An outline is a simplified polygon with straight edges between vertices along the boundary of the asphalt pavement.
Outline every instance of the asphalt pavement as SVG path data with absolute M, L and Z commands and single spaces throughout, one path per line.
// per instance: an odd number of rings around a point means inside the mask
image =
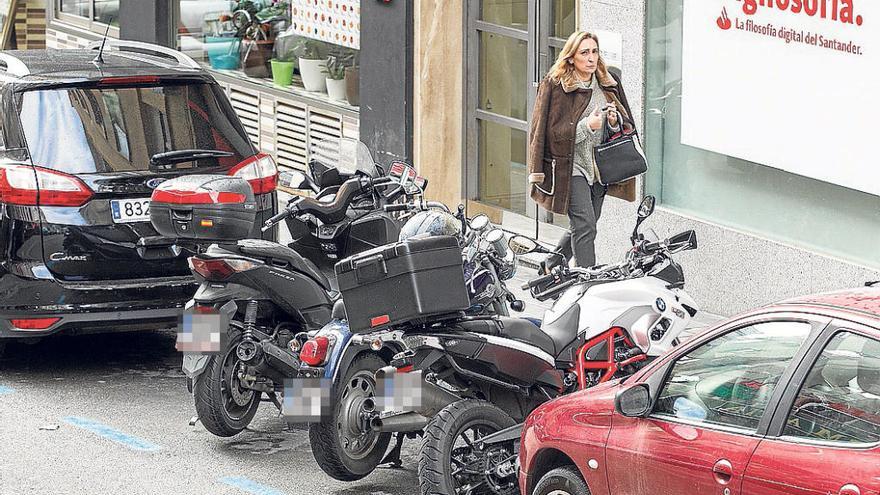
M 42 494 L 154 494 L 285 495 L 310 494 L 358 495 L 365 494 L 400 495 L 417 493 L 415 440 L 405 443 L 402 469 L 382 468 L 359 482 L 340 483 L 323 474 L 313 460 L 306 430 L 285 425 L 272 404 L 263 403 L 250 429 L 232 438 L 218 438 L 207 432 L 200 423 L 189 425 L 195 411 L 180 368 L 181 356 L 174 348 L 174 331 L 53 337 L 34 344 L 10 343 L 0 361 L 0 495 Z M 527 315 L 539 317 L 548 306 L 525 297 Z M 534 275 L 534 271 L 523 267 L 512 285 L 516 287 Z

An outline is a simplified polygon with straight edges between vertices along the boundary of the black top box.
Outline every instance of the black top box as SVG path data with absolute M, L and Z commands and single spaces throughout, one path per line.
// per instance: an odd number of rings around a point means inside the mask
M 432 236 L 408 240 L 376 248 L 342 260 L 335 267 L 339 288 L 342 293 L 351 332 L 369 332 L 380 328 L 414 321 L 437 315 L 460 312 L 469 308 L 470 302 L 464 280 L 462 262 L 462 252 L 455 237 L 447 236 Z
M 256 202 L 252 187 L 247 181 L 241 178 L 216 175 L 190 175 L 169 180 L 159 185 L 151 195 L 150 214 L 151 222 L 156 230 L 163 236 L 180 239 L 215 242 L 232 242 L 247 238 L 252 230 L 256 217 Z

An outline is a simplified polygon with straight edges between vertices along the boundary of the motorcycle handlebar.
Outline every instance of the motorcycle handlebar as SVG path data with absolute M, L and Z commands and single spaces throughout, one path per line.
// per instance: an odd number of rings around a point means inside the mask
M 430 201 L 426 203 L 426 207 L 429 208 L 438 208 L 443 210 L 448 213 L 450 212 L 448 206 L 443 203 L 440 202 L 436 202 Z
M 554 286 L 547 290 L 543 292 L 533 294 L 533 296 L 536 300 L 543 301 L 550 298 L 574 285 L 577 281 L 577 279 L 572 279 L 567 281 L 560 284 Z
M 653 242 L 645 244 L 643 248 L 643 251 L 649 253 L 662 249 L 664 245 L 664 241 L 656 241 L 658 242 Z
M 450 210 L 446 205 L 440 202 L 427 202 L 423 204 L 415 203 L 408 203 L 392 204 L 383 206 L 383 210 L 386 212 L 394 212 L 414 210 L 421 210 L 431 208 L 438 208 L 443 210 L 448 213 Z
M 261 229 L 262 232 L 265 232 L 272 228 L 273 226 L 290 215 L 290 211 L 288 209 L 284 209 L 283 211 L 277 214 L 266 221 Z
M 393 212 L 406 211 L 412 208 L 412 204 L 407 204 L 392 204 L 383 206 L 383 210 L 386 212 Z
M 521 287 L 524 290 L 528 290 L 536 287 L 546 282 L 553 280 L 556 276 L 552 273 L 533 279 L 523 284 Z

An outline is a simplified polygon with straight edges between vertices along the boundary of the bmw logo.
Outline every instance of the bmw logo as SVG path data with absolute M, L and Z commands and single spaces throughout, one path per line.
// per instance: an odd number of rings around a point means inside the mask
M 159 185 L 167 180 L 166 178 L 154 178 L 146 181 L 145 185 L 151 189 L 156 189 Z
M 664 312 L 665 311 L 667 306 L 666 305 L 665 301 L 661 298 L 657 298 L 655 302 L 657 308 L 660 312 Z

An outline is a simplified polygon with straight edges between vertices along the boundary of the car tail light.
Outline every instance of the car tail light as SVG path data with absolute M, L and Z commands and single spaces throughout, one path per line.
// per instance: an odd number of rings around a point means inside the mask
M 192 257 L 188 261 L 190 268 L 193 272 L 197 273 L 206 279 L 218 281 L 227 279 L 234 274 L 244 272 L 255 268 L 260 265 L 252 261 L 231 259 L 215 259 L 207 260 Z
M 194 191 L 164 190 L 158 189 L 153 192 L 150 200 L 158 203 L 179 204 L 237 204 L 244 203 L 247 199 L 244 194 L 224 191 L 220 192 L 214 191 Z
M 159 76 L 121 76 L 119 77 L 104 77 L 99 80 L 99 85 L 125 85 L 148 84 L 158 83 L 160 80 Z
M 92 190 L 80 180 L 73 176 L 44 168 L 10 164 L 0 165 L 0 202 L 8 204 L 34 206 L 67 206 L 78 207 L 88 202 L 93 196 Z
M 330 339 L 325 336 L 320 336 L 307 340 L 303 345 L 300 351 L 300 360 L 310 366 L 319 366 L 325 363 L 328 355 L 328 351 L 330 347 Z
M 16 319 L 11 320 L 12 325 L 15 329 L 22 330 L 45 330 L 58 322 L 62 318 L 57 317 L 53 318 L 38 318 Z
M 265 194 L 275 191 L 277 186 L 278 170 L 276 165 L 272 157 L 265 153 L 260 153 L 245 160 L 238 164 L 230 170 L 229 175 L 242 178 L 248 181 L 251 185 L 255 194 Z

